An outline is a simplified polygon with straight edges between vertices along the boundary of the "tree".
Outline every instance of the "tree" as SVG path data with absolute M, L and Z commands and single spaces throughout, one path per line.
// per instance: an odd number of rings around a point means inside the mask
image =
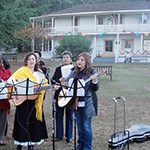
M 72 52 L 74 58 L 76 58 L 77 55 L 82 52 L 88 52 L 90 53 L 92 51 L 91 46 L 91 40 L 90 40 L 83 36 L 79 34 L 77 35 L 64 36 L 61 40 L 60 38 L 59 43 L 60 45 L 56 47 L 56 54 L 61 55 L 62 52 L 66 50 L 68 50 Z
M 46 30 L 40 25 L 37 26 L 33 28 L 32 27 L 30 24 L 29 26 L 25 27 L 21 30 L 17 32 L 15 32 L 14 36 L 15 36 L 17 40 L 18 38 L 18 42 L 22 48 L 18 48 L 19 51 L 30 51 L 31 47 L 31 43 L 32 39 L 39 40 L 43 40 L 41 39 L 46 37 L 48 33 L 47 34 L 47 30 Z M 29 47 L 27 49 L 29 50 L 24 50 L 27 48 L 25 47 Z
M 7 1 L 1 1 L 0 4 L 1 9 L 0 14 L 0 18 L 1 22 L 0 27 L 0 40 L 1 46 L 8 47 L 13 44 L 14 39 L 15 39 L 13 35 L 15 31 L 16 31 L 23 26 L 27 25 L 27 23 L 26 21 L 28 16 L 30 16 L 27 14 L 31 14 L 31 11 L 29 9 L 27 13 L 25 8 L 29 6 L 28 5 L 24 3 L 24 7 L 22 4 L 21 0 L 12 1 L 12 2 L 9 0 L 5 0 Z
M 0 47 L 4 47 L 7 48 L 15 46 L 21 41 L 26 41 L 26 39 L 21 39 L 15 36 L 16 34 L 13 33 L 19 32 L 30 25 L 29 18 L 31 17 L 38 16 L 44 14 L 50 13 L 74 6 L 81 5 L 81 4 L 94 3 L 110 1 L 118 1 L 116 0 L 1 0 L 0 3 L 0 21 L 1 19 L 0 28 Z M 30 43 L 28 40 L 27 43 L 28 41 L 30 45 Z M 128 1 L 130 1 L 129 0 L 125 0 Z
M 20 39 L 17 39 L 18 38 L 14 36 L 17 34 L 13 34 L 25 28 L 30 24 L 29 19 L 29 18 L 34 16 L 43 14 L 44 12 L 48 10 L 48 5 L 45 5 L 51 0 L 43 0 L 42 2 L 39 0 L 1 0 L 0 3 L 0 21 L 1 19 L 0 28 L 0 46 L 9 48 L 10 47 L 15 46 L 18 44 L 18 40 L 20 41 Z

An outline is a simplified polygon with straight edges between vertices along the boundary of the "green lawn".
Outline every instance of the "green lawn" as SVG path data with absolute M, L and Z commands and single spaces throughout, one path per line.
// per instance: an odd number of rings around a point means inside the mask
M 113 68 L 113 73 L 112 82 L 108 76 L 100 78 L 100 83 L 101 85 L 99 91 L 97 92 L 99 100 L 99 111 L 98 116 L 93 118 L 93 150 L 108 150 L 108 142 L 107 142 L 110 138 L 114 131 L 114 104 L 112 98 L 117 96 L 121 96 L 125 97 L 126 101 L 126 128 L 130 128 L 133 124 L 146 124 L 150 125 L 150 64 L 142 63 L 141 64 L 135 63 L 126 64 L 122 63 L 123 64 L 112 64 Z M 52 144 L 51 140 L 52 134 L 52 105 L 50 93 L 52 91 L 47 91 L 46 99 L 44 102 L 44 109 L 47 125 L 48 130 L 49 138 L 43 145 L 36 147 L 36 150 L 52 150 Z M 12 107 L 11 115 L 9 117 L 10 121 L 9 125 L 9 137 L 7 141 L 7 146 L 3 149 L 15 149 L 12 143 L 12 139 L 11 137 L 13 125 L 14 107 Z M 117 130 L 119 131 L 123 129 L 123 111 L 122 104 L 120 101 L 117 106 Z M 150 150 L 150 140 L 142 143 L 130 143 L 130 150 Z M 74 143 L 68 144 L 64 141 L 58 142 L 55 145 L 57 150 L 72 150 L 74 147 Z M 52 76 L 54 72 L 55 67 L 61 63 L 59 61 L 55 61 L 45 60 L 46 64 L 51 70 L 50 76 Z M 20 62 L 11 62 L 11 66 L 12 72 L 19 68 L 23 64 Z M 0 150 L 2 149 L 0 146 Z

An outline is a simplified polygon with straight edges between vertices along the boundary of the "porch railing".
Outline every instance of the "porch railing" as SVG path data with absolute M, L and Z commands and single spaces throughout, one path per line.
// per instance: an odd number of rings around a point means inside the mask
M 70 26 L 63 26 L 50 28 L 46 28 L 49 34 L 62 34 L 66 33 L 66 34 L 70 33 L 74 33 L 78 32 L 91 34 L 95 33 L 96 34 L 105 32 L 109 33 L 124 32 L 128 33 L 133 32 L 150 32 L 150 24 L 130 24 L 126 25 L 105 25 L 89 26 L 74 26 L 76 27 Z

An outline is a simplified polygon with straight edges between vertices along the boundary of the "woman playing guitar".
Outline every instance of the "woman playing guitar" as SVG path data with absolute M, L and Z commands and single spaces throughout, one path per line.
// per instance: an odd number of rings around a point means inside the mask
M 27 93 L 25 101 L 16 107 L 14 124 L 13 135 L 14 140 L 14 144 L 17 145 L 17 150 L 22 150 L 23 145 L 24 146 L 28 146 L 28 150 L 33 150 L 35 144 L 40 144 L 44 142 L 45 141 L 43 140 L 48 138 L 45 120 L 44 118 L 44 114 L 42 109 L 43 99 L 45 91 L 43 90 L 38 97 L 34 100 L 30 100 Z M 16 84 L 17 80 L 23 80 L 28 79 L 37 84 L 41 84 L 41 81 L 47 82 L 47 80 L 43 74 L 35 67 L 37 62 L 37 58 L 35 54 L 32 52 L 25 54 L 24 60 L 24 64 L 25 65 L 20 68 L 9 78 L 8 83 L 12 84 L 12 83 Z M 17 96 L 17 91 L 15 96 L 19 98 L 19 93 Z M 26 86 L 27 91 L 28 90 L 28 86 Z
M 70 78 L 73 78 L 78 80 L 82 79 L 85 81 L 89 78 L 91 79 L 86 83 L 84 88 L 85 92 L 85 96 L 79 97 L 77 97 L 78 101 L 77 102 L 76 111 L 76 115 L 78 131 L 78 142 L 77 149 L 81 150 L 85 149 L 92 150 L 92 124 L 91 126 L 92 120 L 92 116 L 96 116 L 97 114 L 97 109 L 98 105 L 97 96 L 95 92 L 99 89 L 99 82 L 95 73 L 95 70 L 92 69 L 91 58 L 90 60 L 90 55 L 85 52 L 82 53 L 81 53 L 77 56 L 77 60 L 76 65 L 74 69 L 70 74 L 65 80 L 65 81 L 69 81 Z
M 72 53 L 69 51 L 64 51 L 62 54 L 62 65 L 57 67 L 55 70 L 54 74 L 51 81 L 55 86 L 54 87 L 56 91 L 55 90 L 54 98 L 56 101 L 56 134 L 55 141 L 59 141 L 63 139 L 64 135 L 64 109 L 66 112 L 65 111 L 66 118 L 65 116 L 66 120 L 66 125 L 65 134 L 66 140 L 69 144 L 72 140 L 73 123 L 73 110 L 69 110 L 68 108 L 63 107 L 59 107 L 58 104 L 58 98 L 59 94 L 62 89 L 60 88 L 61 87 L 55 84 L 58 83 L 60 84 L 60 78 L 62 78 L 62 68 L 68 66 L 72 64 Z

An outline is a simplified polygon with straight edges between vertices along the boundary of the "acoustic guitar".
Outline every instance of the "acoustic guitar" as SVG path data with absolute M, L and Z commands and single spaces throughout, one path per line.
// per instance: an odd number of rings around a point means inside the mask
M 69 94 L 67 93 L 69 93 L 68 89 L 67 89 L 63 87 L 62 88 L 62 89 L 59 94 L 58 101 L 58 106 L 60 107 L 64 107 L 71 101 L 72 97 L 73 96 L 69 96 Z M 93 75 L 100 76 L 101 77 L 106 75 L 106 72 L 104 68 L 103 70 L 101 70 L 98 72 Z M 88 79 L 84 81 L 85 83 L 85 84 L 91 80 L 90 76 Z
M 50 85 L 46 86 L 36 87 L 34 87 L 33 92 L 34 90 L 33 94 L 16 94 L 18 93 L 14 90 L 13 90 L 9 100 L 8 100 L 10 104 L 17 106 L 21 104 L 26 100 L 36 100 L 40 94 L 40 91 L 50 89 Z

